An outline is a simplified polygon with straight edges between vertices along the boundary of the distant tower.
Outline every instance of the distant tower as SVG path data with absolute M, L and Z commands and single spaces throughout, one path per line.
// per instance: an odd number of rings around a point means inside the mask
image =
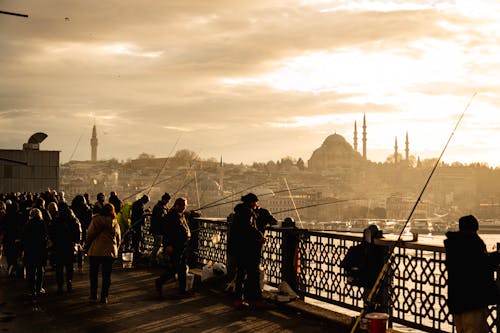
M 405 158 L 407 165 L 409 162 L 409 147 L 408 132 L 406 132 L 405 150 Z
M 96 130 L 96 125 L 94 124 L 92 132 L 92 136 L 90 141 L 91 145 L 91 160 L 92 162 L 96 162 L 97 160 L 97 150 L 98 142 Z
M 356 151 L 357 153 L 358 149 L 357 132 L 357 124 L 355 120 L 354 127 L 354 139 L 353 143 L 354 147 L 354 151 Z
M 362 135 L 363 135 L 362 139 L 363 143 L 363 157 L 366 161 L 367 158 L 366 151 L 366 143 L 367 139 L 366 134 L 367 134 L 366 129 L 366 116 L 364 113 L 363 122 L 363 130 Z
M 394 155 L 394 162 L 395 164 L 398 163 L 398 150 L 397 137 L 395 137 Z

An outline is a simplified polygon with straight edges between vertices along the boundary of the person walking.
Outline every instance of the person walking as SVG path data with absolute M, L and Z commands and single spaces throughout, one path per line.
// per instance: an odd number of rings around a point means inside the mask
M 187 260 L 189 256 L 191 232 L 188 223 L 188 217 L 186 212 L 187 202 L 187 198 L 177 198 L 174 203 L 173 207 L 169 211 L 166 216 L 166 226 L 163 243 L 165 251 L 170 257 L 172 267 L 167 267 L 160 277 L 155 280 L 155 287 L 160 297 L 162 297 L 162 287 L 165 282 L 174 277 L 176 273 L 178 277 L 178 291 L 180 296 L 191 296 L 190 292 L 186 290 Z
M 487 321 L 488 311 L 488 304 L 498 304 L 500 300 L 494 279 L 494 269 L 499 264 L 500 252 L 488 253 L 484 242 L 477 233 L 480 224 L 472 214 L 459 218 L 459 231 L 448 231 L 444 242 L 446 254 L 445 265 L 448 272 L 448 295 L 447 304 L 458 333 L 487 333 L 489 329 Z
M 48 237 L 47 228 L 45 224 L 41 210 L 37 208 L 30 209 L 29 219 L 25 227 L 22 240 L 24 255 L 24 263 L 26 268 L 26 272 L 28 285 L 28 289 L 32 297 L 33 302 L 36 302 L 39 294 L 43 293 L 43 288 L 42 288 L 46 262 L 48 254 Z
M 87 231 L 87 243 L 90 244 L 88 252 L 90 268 L 89 267 L 90 290 L 90 301 L 97 301 L 98 281 L 99 267 L 102 266 L 102 282 L 100 298 L 100 303 L 107 303 L 111 281 L 112 266 L 114 261 L 118 255 L 118 248 L 120 245 L 121 237 L 120 228 L 116 219 L 116 214 L 113 205 L 109 203 L 105 203 L 100 214 L 94 215 Z
M 86 236 L 86 232 L 90 224 L 92 217 L 92 210 L 86 201 L 85 197 L 82 195 L 76 195 L 73 199 L 71 203 L 71 209 L 80 223 L 82 232 L 81 236 L 81 240 L 77 250 L 77 264 L 79 273 L 83 272 L 84 253 L 83 249 L 85 245 Z
M 66 288 L 67 292 L 72 292 L 72 283 L 74 268 L 73 266 L 77 252 L 81 239 L 81 226 L 79 221 L 73 212 L 65 202 L 61 202 L 59 212 L 53 220 L 51 234 L 54 252 L 55 268 L 56 274 L 57 290 L 58 294 L 63 292 L 64 277 L 66 277 Z M 50 203 L 49 205 L 57 205 L 54 203 Z

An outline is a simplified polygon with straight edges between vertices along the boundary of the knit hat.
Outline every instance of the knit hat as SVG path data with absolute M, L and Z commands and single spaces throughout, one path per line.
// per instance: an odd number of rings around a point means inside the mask
M 250 203 L 257 202 L 259 201 L 258 197 L 254 194 L 253 193 L 249 193 L 241 197 L 241 201 L 245 202 L 246 203 Z

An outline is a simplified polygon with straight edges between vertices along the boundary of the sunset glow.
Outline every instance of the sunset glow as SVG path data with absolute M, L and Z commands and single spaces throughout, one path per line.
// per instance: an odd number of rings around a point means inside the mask
M 144 152 L 165 157 L 180 133 L 184 133 L 178 147 L 201 151 L 206 158 L 222 156 L 229 162 L 268 161 L 290 156 L 307 160 L 328 135 L 338 133 L 352 144 L 355 121 L 359 132 L 364 113 L 367 119 L 368 159 L 382 162 L 392 153 L 395 138 L 402 142 L 408 131 L 411 154 L 422 159 L 437 157 L 473 93 L 477 93 L 444 158 L 448 162 L 485 162 L 492 166 L 500 166 L 500 149 L 496 144 L 500 139 L 500 67 L 499 24 L 500 4 L 492 0 L 481 2 L 481 6 L 469 1 L 354 1 L 300 0 L 284 4 L 278 1 L 243 1 L 203 4 L 189 1 L 175 4 L 151 1 L 145 6 L 126 1 L 71 3 L 55 5 L 43 1 L 2 2 L 2 10 L 28 12 L 29 19 L 0 16 L 1 59 L 0 125 L 4 130 L 0 142 L 1 148 L 19 148 L 33 132 L 42 131 L 48 134 L 43 149 L 61 150 L 61 160 L 66 161 L 75 150 L 74 159 L 87 160 L 90 154 L 88 144 L 73 147 L 82 130 L 89 137 L 93 124 L 108 134 L 99 147 L 99 158 L 133 158 Z M 243 151 L 241 145 L 249 141 L 256 142 L 256 151 Z

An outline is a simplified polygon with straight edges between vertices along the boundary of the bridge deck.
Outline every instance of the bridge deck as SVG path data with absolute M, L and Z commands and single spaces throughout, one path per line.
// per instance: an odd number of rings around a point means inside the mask
M 75 274 L 73 283 L 74 289 L 71 294 L 56 295 L 54 271 L 46 272 L 44 287 L 48 292 L 40 298 L 40 309 L 34 309 L 30 299 L 26 293 L 26 282 L 22 280 L 13 280 L 6 277 L 4 272 L 0 278 L 0 331 L 9 332 L 90 332 L 95 333 L 110 332 L 114 333 L 125 332 L 261 332 L 345 332 L 346 328 L 337 323 L 315 316 L 290 306 L 279 305 L 273 310 L 233 310 L 231 296 L 226 293 L 220 284 L 204 283 L 195 287 L 195 293 L 193 297 L 182 299 L 159 299 L 154 288 L 154 280 L 161 270 L 137 269 L 126 270 L 118 267 L 113 270 L 109 304 L 98 304 L 89 302 L 88 297 L 89 286 L 87 272 Z M 174 293 L 175 281 L 164 286 L 164 294 Z

